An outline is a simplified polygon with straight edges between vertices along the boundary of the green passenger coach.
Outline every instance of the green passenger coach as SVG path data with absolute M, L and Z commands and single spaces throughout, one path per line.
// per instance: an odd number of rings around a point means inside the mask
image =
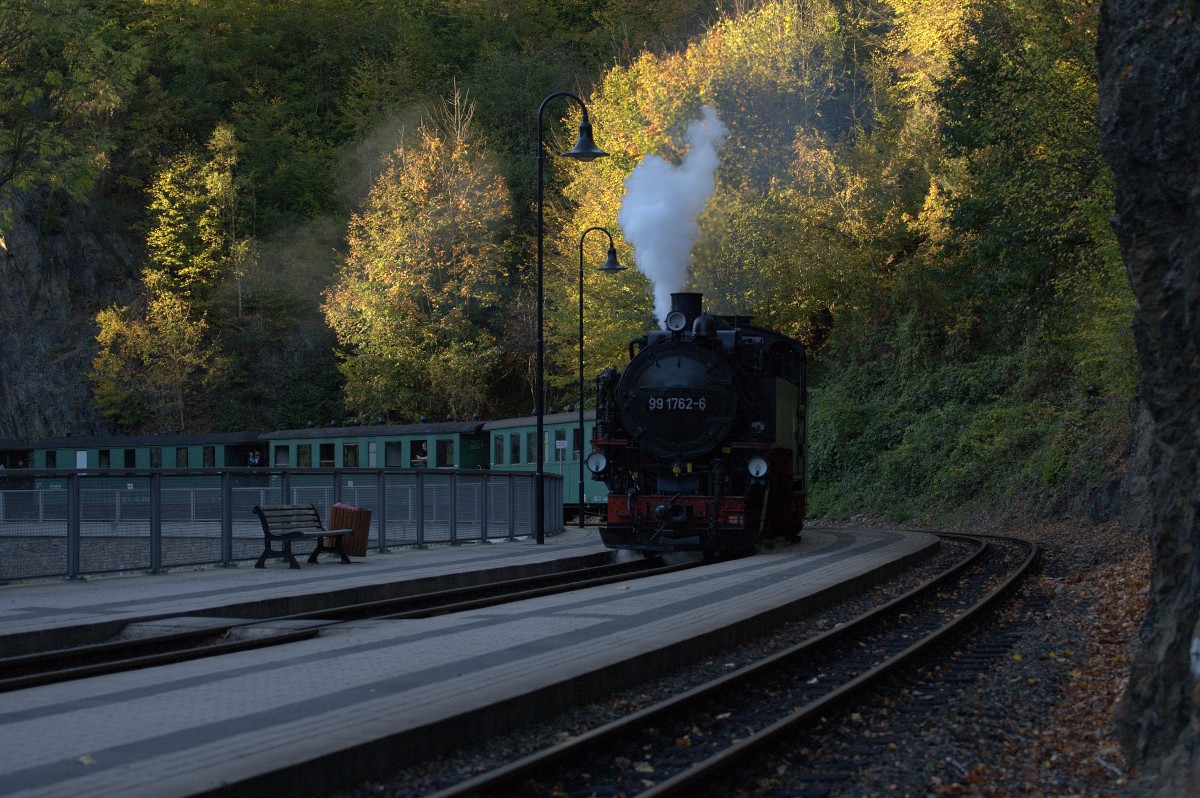
M 584 423 L 581 436 L 578 412 L 550 412 L 543 417 L 544 442 L 543 461 L 544 473 L 561 475 L 563 479 L 563 498 L 566 515 L 574 515 L 580 496 L 579 479 L 582 462 L 590 451 L 590 442 L 594 436 L 595 410 L 586 410 L 583 415 Z M 536 471 L 536 416 L 489 421 L 484 427 L 492 470 Z M 607 502 L 608 491 L 604 483 L 597 480 L 585 469 L 583 473 L 584 504 L 590 509 L 597 510 Z
M 105 436 L 74 436 L 43 439 L 31 447 L 32 459 L 28 467 L 39 469 L 76 469 L 80 470 L 178 468 L 186 469 L 244 467 L 255 449 L 260 446 L 258 432 L 238 432 L 185 435 Z
M 263 464 L 275 468 L 437 468 L 479 469 L 488 466 L 480 434 L 483 421 L 449 422 L 312 428 L 271 432 L 262 436 L 268 460 Z

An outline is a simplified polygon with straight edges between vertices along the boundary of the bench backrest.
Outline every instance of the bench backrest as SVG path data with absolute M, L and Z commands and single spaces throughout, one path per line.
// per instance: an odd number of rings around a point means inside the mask
M 323 529 L 318 512 L 314 504 L 299 504 L 295 505 L 264 505 L 256 506 L 253 511 L 260 519 L 265 533 L 280 535 L 296 532 L 309 532 Z

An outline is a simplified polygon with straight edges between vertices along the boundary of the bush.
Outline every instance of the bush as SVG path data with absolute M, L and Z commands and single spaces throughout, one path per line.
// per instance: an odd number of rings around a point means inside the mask
M 1034 497 L 1035 510 L 1043 513 L 1079 505 L 1121 457 L 1128 426 L 1128 395 L 1091 396 L 1087 379 L 1075 378 L 1053 349 L 1028 347 L 1010 354 L 982 356 L 970 362 L 944 362 L 923 370 L 904 366 L 900 358 L 889 354 L 869 360 L 824 361 L 813 370 L 809 424 L 810 516 L 836 518 L 864 512 L 897 521 L 936 519 L 949 522 L 975 512 L 1009 505 L 1017 495 Z

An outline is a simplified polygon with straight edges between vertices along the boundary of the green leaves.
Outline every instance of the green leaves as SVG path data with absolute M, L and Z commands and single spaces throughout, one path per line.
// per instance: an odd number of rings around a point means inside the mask
M 815 513 L 886 512 L 895 518 L 950 517 L 1022 496 L 1049 511 L 1102 478 L 1106 460 L 1121 447 L 1121 420 L 1137 379 L 1130 327 L 1133 302 L 1111 231 L 1111 180 L 1100 156 L 1095 115 L 1094 4 L 1080 0 L 981 0 L 948 9 L 938 0 L 893 3 L 899 15 L 883 53 L 899 79 L 884 85 L 877 126 L 852 152 L 832 149 L 827 175 L 853 174 L 865 179 L 840 208 L 825 203 L 829 228 L 874 231 L 847 248 L 849 264 L 874 251 L 877 268 L 848 270 L 877 292 L 853 291 L 854 310 L 840 314 L 833 347 L 817 368 L 812 443 Z M 856 217 L 884 222 L 847 228 Z M 873 160 L 880 165 L 878 180 L 865 166 Z
M 85 0 L 0 0 L 0 193 L 46 185 L 82 199 L 105 169 L 112 149 L 111 123 L 144 63 L 141 47 L 127 39 L 116 20 Z M 0 217 L 0 232 L 7 225 Z
M 149 258 L 141 272 L 146 297 L 127 308 L 112 307 L 97 314 L 99 352 L 93 361 L 92 379 L 100 412 L 122 428 L 136 429 L 148 424 L 182 430 L 211 403 L 203 400 L 205 392 L 222 388 L 213 382 L 221 376 L 223 357 L 218 337 L 209 320 L 219 288 L 229 280 L 240 282 L 253 247 L 240 233 L 246 228 L 235 173 L 239 145 L 228 126 L 216 129 L 205 152 L 184 152 L 161 171 L 150 189 L 152 222 L 145 241 Z

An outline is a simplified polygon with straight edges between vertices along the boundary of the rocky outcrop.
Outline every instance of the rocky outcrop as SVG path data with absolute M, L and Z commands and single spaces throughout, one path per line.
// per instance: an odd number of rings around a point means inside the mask
M 0 247 L 0 438 L 27 440 L 54 435 L 96 432 L 99 424 L 92 406 L 88 376 L 94 341 L 94 313 L 117 298 L 116 290 L 129 287 L 135 258 L 124 238 L 104 227 L 95 210 L 69 201 L 55 201 L 48 195 L 18 195 L 11 204 L 11 222 Z
M 1119 731 L 1129 759 L 1144 775 L 1133 790 L 1138 793 L 1169 796 L 1200 795 L 1200 492 L 1200 56 L 1200 4 L 1193 0 L 1104 0 L 1098 46 L 1103 150 L 1117 180 L 1114 225 L 1138 303 L 1135 331 L 1142 372 L 1140 399 L 1151 419 L 1138 446 L 1154 561 L 1150 606 L 1131 673 L 1131 682 L 1118 712 Z

